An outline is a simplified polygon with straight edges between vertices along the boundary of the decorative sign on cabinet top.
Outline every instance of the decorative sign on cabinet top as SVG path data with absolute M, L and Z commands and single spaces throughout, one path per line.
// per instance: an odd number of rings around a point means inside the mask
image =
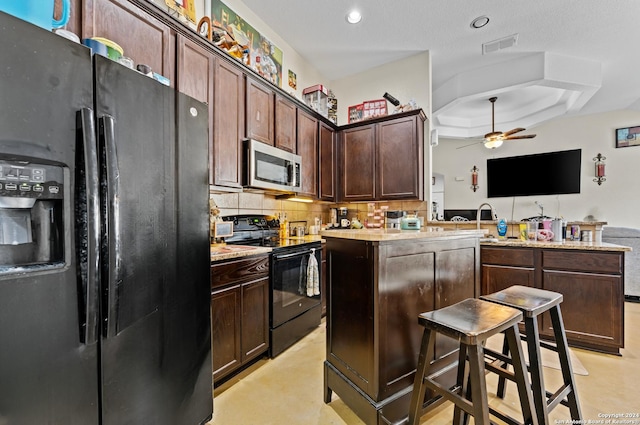
M 238 59 L 257 73 L 278 87 L 282 87 L 282 74 L 283 52 L 276 46 L 220 0 L 211 0 L 211 14 L 210 18 L 212 29 L 212 41 L 232 56 Z

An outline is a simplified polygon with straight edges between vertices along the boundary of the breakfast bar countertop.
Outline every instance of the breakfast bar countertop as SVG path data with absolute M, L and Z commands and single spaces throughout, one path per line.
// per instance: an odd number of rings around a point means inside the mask
M 481 246 L 503 247 L 521 247 L 561 249 L 599 251 L 632 251 L 631 247 L 602 242 L 564 241 L 560 242 L 546 241 L 528 241 L 517 239 L 506 239 L 504 240 L 492 240 L 494 241 L 481 240 Z

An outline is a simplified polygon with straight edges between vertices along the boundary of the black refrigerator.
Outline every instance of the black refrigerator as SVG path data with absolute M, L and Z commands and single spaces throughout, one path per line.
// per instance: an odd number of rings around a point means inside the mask
M 88 48 L 0 12 L 0 241 L 0 424 L 123 425 L 186 425 L 206 423 L 213 415 L 210 325 L 207 106 L 122 65 L 100 56 L 92 56 Z

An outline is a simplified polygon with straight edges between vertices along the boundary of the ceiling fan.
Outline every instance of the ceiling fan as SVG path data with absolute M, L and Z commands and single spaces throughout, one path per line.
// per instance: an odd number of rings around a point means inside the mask
M 517 135 L 515 134 L 525 130 L 525 128 L 515 128 L 506 132 L 495 131 L 495 103 L 498 97 L 491 97 L 489 100 L 492 106 L 492 131 L 484 135 L 484 139 L 482 142 L 486 148 L 493 149 L 500 147 L 505 140 L 528 139 L 536 137 L 536 134 Z M 470 145 L 460 147 L 466 147 Z

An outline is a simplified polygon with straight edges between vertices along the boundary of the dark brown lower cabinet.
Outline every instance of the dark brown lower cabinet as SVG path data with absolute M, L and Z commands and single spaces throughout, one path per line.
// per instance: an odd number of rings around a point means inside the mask
M 211 315 L 213 375 L 214 383 L 229 375 L 251 360 L 267 352 L 269 345 L 268 323 L 269 317 L 269 299 L 268 256 L 253 257 L 213 263 L 211 269 Z
M 325 401 L 329 401 L 332 392 L 336 392 L 342 400 L 367 424 L 399 423 L 407 414 L 423 329 L 417 322 L 420 313 L 444 307 L 479 294 L 479 246 L 477 238 L 434 238 L 397 241 L 364 241 L 333 238 L 325 233 L 327 252 L 328 284 L 327 317 L 327 359 L 325 363 Z M 457 342 L 446 338 L 438 338 L 432 360 L 445 370 L 441 377 L 442 384 L 455 383 L 455 363 L 457 359 Z
M 564 294 L 561 306 L 566 335 L 570 345 L 617 355 L 624 346 L 624 251 L 583 250 L 524 247 L 491 247 L 483 246 L 481 250 L 482 274 L 482 293 L 487 294 L 515 285 L 531 286 Z M 544 313 L 539 324 L 541 335 L 547 338 L 553 338 L 550 315 Z

